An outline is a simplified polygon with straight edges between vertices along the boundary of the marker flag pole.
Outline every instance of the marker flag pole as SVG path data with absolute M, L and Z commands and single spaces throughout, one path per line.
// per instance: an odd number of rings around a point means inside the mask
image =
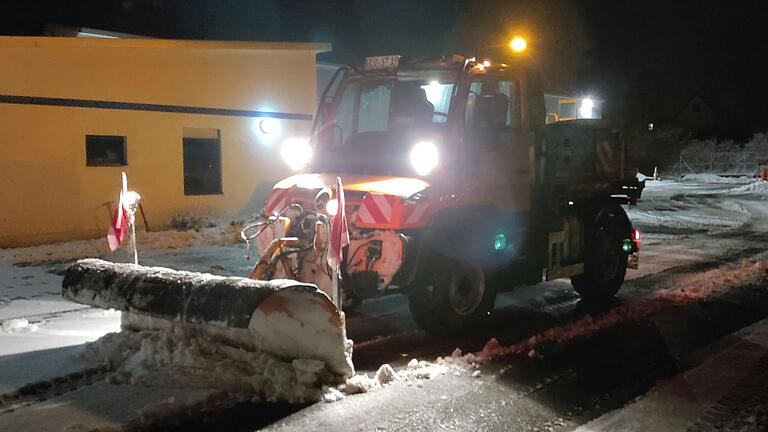
M 136 240 L 135 219 L 135 211 L 137 202 L 132 199 L 133 198 L 129 193 L 127 185 L 127 176 L 125 172 L 121 172 L 122 187 L 121 194 L 122 200 L 121 205 L 125 205 L 128 215 L 128 225 L 130 228 L 130 243 L 133 254 L 133 258 L 134 264 L 138 265 L 138 257 Z
M 345 209 L 345 196 L 341 178 L 337 176 L 336 183 L 336 192 L 335 197 L 337 201 L 337 207 L 336 212 L 331 221 L 330 246 L 330 253 L 328 259 L 333 272 L 333 300 L 340 311 L 343 303 L 341 297 L 339 288 L 340 280 L 341 264 L 343 260 L 343 248 L 349 244 L 349 235 L 347 219 Z

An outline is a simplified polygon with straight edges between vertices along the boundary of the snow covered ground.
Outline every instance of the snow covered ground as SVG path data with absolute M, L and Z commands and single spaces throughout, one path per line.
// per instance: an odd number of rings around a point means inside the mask
M 682 183 L 669 181 L 647 182 L 640 204 L 627 212 L 634 224 L 645 230 L 649 228 L 656 233 L 663 232 L 672 233 L 697 231 L 719 233 L 737 229 L 750 220 L 751 214 L 737 194 L 722 193 L 738 185 L 753 187 L 751 183 L 745 183 L 744 181 L 732 182 L 728 178 L 729 182 L 719 182 L 707 183 L 688 181 Z
M 680 179 L 684 182 L 707 183 L 737 184 L 742 184 L 750 182 L 754 179 L 745 176 L 735 177 L 726 177 L 713 174 L 688 174 L 684 176 Z
M 122 262 L 131 260 L 126 250 L 109 253 L 104 238 L 31 247 L 0 250 L 0 393 L 11 391 L 28 382 L 48 380 L 64 371 L 73 372 L 84 367 L 80 359 L 81 349 L 55 350 L 64 347 L 80 347 L 120 328 L 120 313 L 89 308 L 63 299 L 61 295 L 62 270 L 74 260 L 91 256 L 100 256 L 105 259 Z M 199 231 L 168 231 L 138 234 L 138 239 L 141 261 L 148 264 L 159 263 L 170 267 L 227 274 L 243 274 L 247 268 L 233 243 L 234 235 L 230 227 L 217 227 Z
M 36 265 L 48 263 L 69 262 L 80 258 L 93 257 L 109 258 L 127 261 L 131 259 L 125 250 L 119 250 L 110 254 L 105 237 L 95 239 L 65 242 L 45 245 L 8 249 L 0 249 L 0 261 L 9 262 L 19 265 Z M 183 231 L 169 230 L 153 232 L 137 231 L 137 241 L 139 252 L 163 249 L 179 249 L 209 245 L 232 244 L 237 242 L 238 226 L 218 226 L 216 227 Z
M 105 239 L 95 239 L 12 249 L 0 249 L 0 321 L 16 318 L 29 318 L 40 321 L 48 314 L 79 309 L 83 307 L 61 299 L 60 292 L 63 269 L 70 263 L 80 258 L 98 257 L 117 262 L 126 262 L 132 259 L 124 248 L 109 254 Z M 141 262 L 152 264 L 156 259 L 176 268 L 187 268 L 214 273 L 227 271 L 215 260 L 211 260 L 208 268 L 201 268 L 200 262 L 215 253 L 217 247 L 234 243 L 235 230 L 230 227 L 217 227 L 199 231 L 166 231 L 137 234 Z M 243 271 L 243 266 L 232 270 Z M 9 333 L 5 329 L 1 333 Z

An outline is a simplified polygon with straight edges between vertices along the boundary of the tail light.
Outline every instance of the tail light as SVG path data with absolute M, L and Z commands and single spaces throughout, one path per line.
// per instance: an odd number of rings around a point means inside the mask
M 637 248 L 639 249 L 641 245 L 641 233 L 638 229 L 634 228 L 632 230 L 632 239 L 635 243 Z

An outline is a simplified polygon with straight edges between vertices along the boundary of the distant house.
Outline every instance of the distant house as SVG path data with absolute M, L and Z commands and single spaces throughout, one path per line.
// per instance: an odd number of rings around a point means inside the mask
M 316 105 L 316 53 L 329 47 L 319 44 L 192 41 L 141 39 L 84 39 L 60 37 L 0 37 L 0 155 L 0 248 L 98 236 L 106 234 L 110 211 L 118 197 L 120 172 L 126 171 L 130 186 L 142 194 L 145 213 L 152 228 L 166 227 L 175 213 L 198 212 L 215 215 L 234 215 L 260 203 L 270 184 L 289 173 L 279 156 L 278 144 L 285 138 L 309 136 Z
M 733 111 L 717 92 L 705 85 L 686 89 L 667 95 L 656 101 L 648 114 L 647 120 L 667 127 L 680 130 L 686 133 L 689 137 L 703 139 L 718 135 L 734 123 Z

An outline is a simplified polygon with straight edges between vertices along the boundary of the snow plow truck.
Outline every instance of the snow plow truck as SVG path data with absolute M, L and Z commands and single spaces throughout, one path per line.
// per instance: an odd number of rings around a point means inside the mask
M 129 311 L 123 326 L 140 329 L 188 323 L 240 347 L 266 350 L 282 357 L 306 357 L 320 359 L 341 376 L 352 372 L 342 308 L 350 308 L 369 298 L 397 292 L 407 296 L 415 322 L 428 331 L 439 332 L 465 329 L 491 313 L 497 293 L 520 286 L 569 277 L 576 291 L 586 299 L 611 297 L 622 287 L 627 267 L 637 267 L 640 239 L 621 205 L 636 203 L 643 188 L 625 162 L 621 136 L 597 118 L 547 124 L 541 73 L 524 63 L 492 63 L 456 55 L 406 64 L 398 56 L 369 58 L 364 68 L 341 67 L 323 93 L 311 138 L 291 137 L 282 144 L 281 156 L 297 174 L 276 183 L 268 196 L 261 220 L 242 229 L 243 240 L 256 243 L 260 257 L 249 278 L 228 278 L 92 261 L 82 262 L 70 269 L 64 283 L 65 296 L 79 302 Z M 337 272 L 328 264 L 330 223 L 339 210 L 337 178 L 343 186 L 349 239 Z
M 334 187 L 336 177 L 342 178 L 351 240 L 343 258 L 339 295 L 344 307 L 353 307 L 366 299 L 389 293 L 406 294 L 415 321 L 427 330 L 460 329 L 486 316 L 492 310 L 497 292 L 569 276 L 575 289 L 586 299 L 611 297 L 621 288 L 627 267 L 637 267 L 640 238 L 620 205 L 636 203 L 643 187 L 626 165 L 621 137 L 600 120 L 576 120 L 547 125 L 542 84 L 537 71 L 522 64 L 498 64 L 455 56 L 404 64 L 396 56 L 368 58 L 364 69 L 340 68 L 324 92 L 311 139 L 289 139 L 281 151 L 287 165 L 302 172 L 277 183 L 266 200 L 263 221 L 246 228 L 244 239 L 256 238 L 260 251 L 265 252 L 252 278 L 294 278 L 315 284 L 330 295 L 332 278 L 315 242 L 326 240 L 316 231 L 317 221 L 333 217 L 337 210 Z

